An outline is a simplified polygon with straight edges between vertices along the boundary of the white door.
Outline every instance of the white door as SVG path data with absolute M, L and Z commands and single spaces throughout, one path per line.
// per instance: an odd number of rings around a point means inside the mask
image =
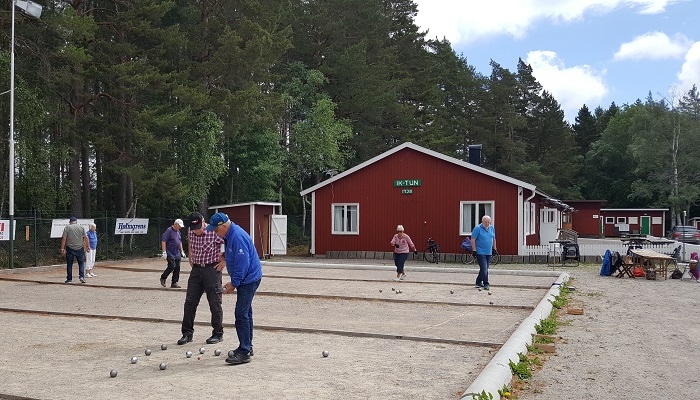
M 285 255 L 287 252 L 287 215 L 271 215 L 270 222 L 270 236 L 271 234 L 270 251 L 270 255 Z
M 559 213 L 557 209 L 549 208 L 544 208 L 540 210 L 540 244 L 549 244 L 549 242 L 557 239 L 559 224 Z

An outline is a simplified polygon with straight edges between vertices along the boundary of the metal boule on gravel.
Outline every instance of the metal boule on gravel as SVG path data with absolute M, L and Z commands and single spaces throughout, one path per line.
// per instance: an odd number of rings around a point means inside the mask
M 233 358 L 235 355 L 235 350 L 230 350 L 228 353 L 228 357 L 231 358 Z
M 492 292 L 490 291 L 489 290 L 488 295 L 492 295 Z
M 165 370 L 167 368 L 167 364 L 165 362 L 161 362 L 159 366 L 160 370 Z
M 135 356 L 134 355 L 131 359 L 131 363 L 134 364 L 136 364 L 138 360 L 139 359 Z
M 193 353 L 191 352 L 193 351 L 187 351 L 186 353 L 186 357 L 189 358 L 191 358 Z
M 162 344 L 161 346 L 161 350 L 167 350 L 167 346 L 168 348 L 167 344 Z
M 152 352 L 151 349 L 146 349 L 144 353 L 145 353 L 146 356 L 150 356 Z
M 490 301 L 489 304 L 492 305 L 495 303 L 492 301 Z
M 450 294 L 454 294 L 454 291 L 452 290 L 450 290 Z
M 328 357 L 329 355 L 329 351 L 325 350 L 322 352 L 322 356 L 324 357 Z
M 380 294 L 383 290 L 381 289 L 379 289 Z
M 116 369 L 112 369 L 110 372 L 110 377 L 113 378 L 117 376 L 118 375 L 118 371 Z
M 202 347 L 199 349 L 199 353 L 201 354 L 204 354 L 206 350 L 204 347 Z
M 221 352 L 221 350 L 219 349 L 215 349 L 214 354 L 216 356 L 220 356 Z

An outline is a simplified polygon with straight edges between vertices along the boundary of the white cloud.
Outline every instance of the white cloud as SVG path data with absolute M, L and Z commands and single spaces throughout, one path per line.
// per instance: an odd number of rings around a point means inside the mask
M 676 34 L 673 39 L 662 32 L 650 32 L 643 35 L 635 37 L 631 42 L 623 43 L 618 51 L 613 58 L 617 60 L 631 59 L 644 60 L 656 60 L 678 58 L 682 57 L 688 50 L 693 43 L 687 37 L 681 34 Z
M 605 71 L 597 72 L 587 65 L 566 67 L 554 51 L 533 51 L 528 53 L 526 61 L 533 69 L 533 75 L 542 85 L 544 89 L 551 93 L 560 104 L 565 113 L 568 120 L 573 120 L 582 104 L 597 105 L 607 95 L 608 90 L 604 82 Z
M 568 21 L 581 18 L 586 12 L 606 12 L 621 7 L 638 8 L 640 13 L 649 14 L 664 12 L 666 6 L 680 0 L 514 0 L 415 0 L 418 6 L 417 25 L 428 31 L 428 38 L 446 38 L 453 44 L 466 43 L 493 36 L 508 35 L 518 38 L 524 37 L 528 30 L 537 20 L 546 19 L 557 21 Z
M 679 82 L 679 87 L 681 91 L 681 95 L 685 94 L 691 89 L 693 85 L 700 87 L 700 42 L 695 42 L 685 56 L 685 61 L 680 71 L 677 75 Z

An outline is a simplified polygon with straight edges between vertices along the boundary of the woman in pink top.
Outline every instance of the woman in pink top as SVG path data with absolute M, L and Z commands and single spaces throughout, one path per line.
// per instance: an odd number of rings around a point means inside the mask
M 410 237 L 404 233 L 404 228 L 401 224 L 396 227 L 397 233 L 393 237 L 390 244 L 394 246 L 394 260 L 397 271 L 397 277 L 393 280 L 397 281 L 405 279 L 406 275 L 404 272 L 404 264 L 408 257 L 409 249 L 411 249 L 416 252 L 415 246 Z

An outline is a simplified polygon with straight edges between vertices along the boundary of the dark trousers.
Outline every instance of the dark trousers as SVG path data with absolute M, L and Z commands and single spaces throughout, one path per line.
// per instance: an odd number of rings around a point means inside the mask
M 404 265 L 408 257 L 408 253 L 394 253 L 394 259 L 395 265 L 397 269 L 397 273 L 403 273 L 404 271 Z
M 480 285 L 485 286 L 489 285 L 488 274 L 488 270 L 492 256 L 488 255 L 477 254 L 476 257 L 479 267 L 479 272 L 476 281 L 476 285 Z
M 67 276 L 67 281 L 72 281 L 72 271 L 74 259 L 78 261 L 77 262 L 79 267 L 79 278 L 82 279 L 84 278 L 85 254 L 84 248 L 77 249 L 77 250 L 66 247 Z
M 161 276 L 161 279 L 167 279 L 171 272 L 173 273 L 172 280 L 173 285 L 179 281 L 180 268 L 180 264 L 181 258 L 179 257 L 176 258 L 168 256 L 167 259 L 167 267 Z
M 237 298 L 235 309 L 235 325 L 237 334 L 239 341 L 239 346 L 237 350 L 245 353 L 249 353 L 252 347 L 253 331 L 253 317 L 252 302 L 256 291 L 260 284 L 261 279 L 251 283 L 242 285 L 236 288 Z
M 222 272 L 215 269 L 214 267 L 218 263 L 211 263 L 203 267 L 194 263 L 189 277 L 184 308 L 184 312 L 182 324 L 182 335 L 192 337 L 194 330 L 194 324 L 197 308 L 203 293 L 206 293 L 211 313 L 212 336 L 223 336 L 222 284 Z

